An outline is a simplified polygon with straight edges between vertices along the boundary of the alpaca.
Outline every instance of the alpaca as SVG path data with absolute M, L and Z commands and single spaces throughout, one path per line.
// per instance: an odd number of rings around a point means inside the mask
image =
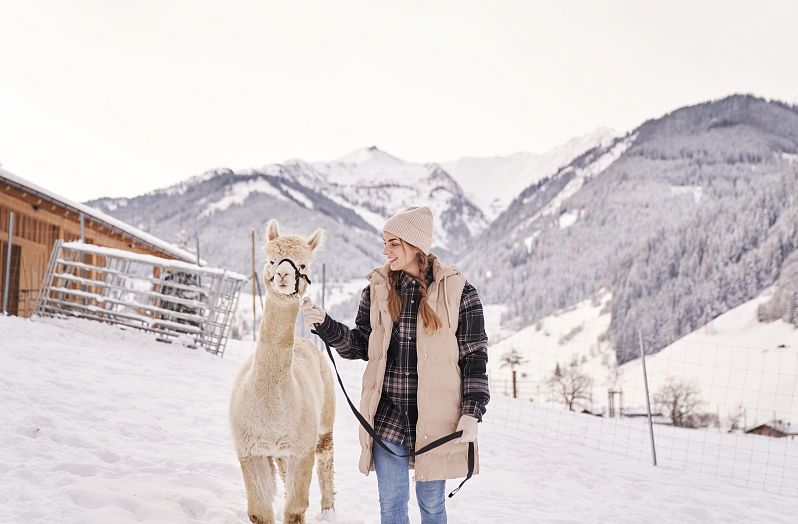
M 269 260 L 265 265 L 263 276 L 267 293 L 255 352 L 242 367 L 235 380 L 230 401 L 230 424 L 246 487 L 249 521 L 260 524 L 274 523 L 273 501 L 275 489 L 275 468 L 285 483 L 286 495 L 283 523 L 304 523 L 314 459 L 317 463 L 317 475 L 320 487 L 322 516 L 332 513 L 334 504 L 332 431 L 335 414 L 335 399 L 332 375 L 321 353 L 310 340 L 293 336 L 301 299 L 309 283 L 309 266 L 315 252 L 323 244 L 323 230 L 318 230 L 307 240 L 298 236 L 279 236 L 276 219 L 268 223 L 265 251 Z M 289 259 L 295 266 L 283 259 Z

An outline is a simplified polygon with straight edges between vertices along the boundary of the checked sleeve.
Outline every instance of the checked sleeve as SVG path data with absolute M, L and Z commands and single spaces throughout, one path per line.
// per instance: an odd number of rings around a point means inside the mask
M 371 331 L 370 320 L 370 289 L 368 285 L 362 292 L 355 322 L 355 328 L 350 328 L 346 325 L 333 319 L 328 313 L 323 323 L 317 326 L 316 331 L 320 338 L 336 349 L 340 356 L 347 359 L 355 359 L 368 360 L 368 342 Z
M 485 332 L 483 309 L 477 291 L 470 283 L 466 282 L 461 297 L 458 327 L 456 333 L 459 349 L 459 363 L 462 379 L 462 409 L 461 414 L 473 416 L 481 421 L 490 398 L 487 371 L 488 354 L 487 349 L 488 338 Z

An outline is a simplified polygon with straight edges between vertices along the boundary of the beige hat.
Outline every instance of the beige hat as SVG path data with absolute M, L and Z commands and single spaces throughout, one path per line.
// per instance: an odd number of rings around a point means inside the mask
M 424 206 L 422 207 L 409 207 L 389 218 L 384 225 L 384 231 L 394 234 L 401 239 L 418 248 L 425 254 L 429 254 L 433 239 L 433 217 L 431 208 Z

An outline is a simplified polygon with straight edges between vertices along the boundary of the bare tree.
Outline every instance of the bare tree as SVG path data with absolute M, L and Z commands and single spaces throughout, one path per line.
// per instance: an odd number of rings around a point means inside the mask
M 512 374 L 512 384 L 513 398 L 517 398 L 517 388 L 516 367 L 526 364 L 528 360 L 522 357 L 515 348 L 513 348 L 501 357 L 501 368 L 510 367 Z
M 593 379 L 581 371 L 582 364 L 575 358 L 563 370 L 557 362 L 554 372 L 547 382 L 551 392 L 555 398 L 559 398 L 569 410 L 573 411 L 574 405 L 578 400 L 590 401 L 591 395 L 591 390 L 593 383 Z
M 745 420 L 746 416 L 745 409 L 742 405 L 743 404 L 739 404 L 728 413 L 726 423 L 727 421 L 728 431 L 730 433 L 738 430 L 745 429 Z
M 702 403 L 699 397 L 699 390 L 695 382 L 673 377 L 668 377 L 667 381 L 657 392 L 654 397 L 654 401 L 661 411 L 668 414 L 674 426 L 695 428 L 699 424 L 698 410 Z

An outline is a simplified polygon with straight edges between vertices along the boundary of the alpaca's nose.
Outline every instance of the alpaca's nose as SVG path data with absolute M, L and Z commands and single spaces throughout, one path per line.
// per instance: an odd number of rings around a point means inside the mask
M 290 273 L 288 272 L 283 272 L 285 273 L 279 272 L 277 272 L 277 274 L 280 279 L 280 280 L 284 282 Z

